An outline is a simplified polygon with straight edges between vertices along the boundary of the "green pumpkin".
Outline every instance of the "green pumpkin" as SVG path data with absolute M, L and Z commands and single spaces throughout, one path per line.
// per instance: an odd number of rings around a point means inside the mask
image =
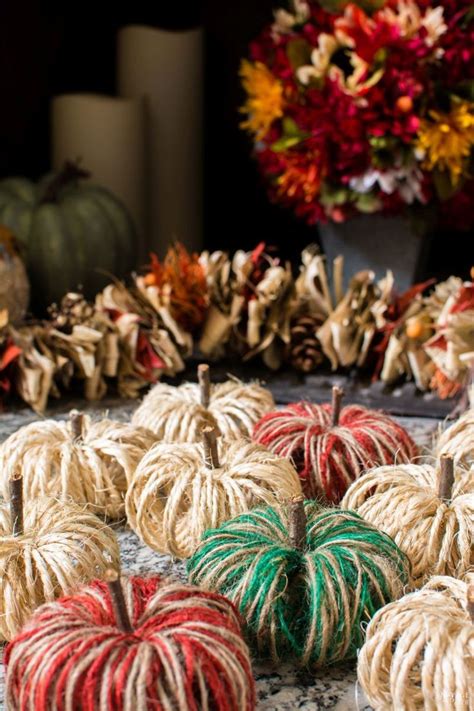
M 83 180 L 89 175 L 71 163 L 67 163 L 59 174 L 43 178 L 36 184 L 24 178 L 8 178 L 0 181 L 0 223 L 8 227 L 23 245 L 32 287 L 32 306 L 37 311 L 60 299 L 69 291 L 81 288 L 87 298 L 93 298 L 110 280 L 111 276 L 123 277 L 136 266 L 136 251 L 137 241 L 133 223 L 123 204 L 106 189 Z

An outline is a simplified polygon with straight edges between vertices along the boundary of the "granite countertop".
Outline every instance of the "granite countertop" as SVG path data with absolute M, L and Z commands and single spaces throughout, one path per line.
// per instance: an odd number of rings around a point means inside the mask
M 289 665 L 276 668 L 265 664 L 254 664 L 259 711 L 291 711 L 298 709 L 305 711 L 318 711 L 329 709 L 336 711 L 366 711 L 370 709 L 356 680 L 355 663 L 347 663 L 311 673 L 297 671 Z M 123 572 L 139 574 L 155 572 L 164 575 L 173 575 L 184 581 L 186 577 L 184 563 L 154 552 L 145 546 L 132 531 L 124 527 L 117 529 L 121 549 Z M 76 402 L 63 402 L 56 408 L 48 413 L 48 417 L 60 418 L 73 407 L 79 407 L 99 417 L 107 412 L 110 417 L 126 421 L 137 402 L 111 400 L 92 405 Z M 406 427 L 418 443 L 425 446 L 430 444 L 438 423 L 436 419 L 422 418 L 398 417 L 398 421 Z M 26 408 L 0 414 L 0 442 L 17 429 L 39 417 Z M 3 668 L 0 667 L 0 710 L 4 709 L 3 698 Z

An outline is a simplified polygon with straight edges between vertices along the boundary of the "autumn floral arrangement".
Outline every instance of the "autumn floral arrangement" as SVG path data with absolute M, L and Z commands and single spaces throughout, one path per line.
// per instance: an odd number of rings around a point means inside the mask
M 341 222 L 360 213 L 398 214 L 421 205 L 435 206 L 450 223 L 465 229 L 474 224 L 474 8 L 471 0 L 367 0 L 355 4 L 337 0 L 293 0 L 290 8 L 276 10 L 274 20 L 250 46 L 250 58 L 242 60 L 241 77 L 247 96 L 242 112 L 247 116 L 241 126 L 251 133 L 260 170 L 269 186 L 270 196 L 275 202 L 291 208 L 309 223 L 332 221 Z

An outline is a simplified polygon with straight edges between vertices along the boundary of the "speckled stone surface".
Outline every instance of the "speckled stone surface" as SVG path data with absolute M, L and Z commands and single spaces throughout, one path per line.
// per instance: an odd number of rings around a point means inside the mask
M 312 673 L 297 672 L 288 665 L 276 669 L 268 665 L 256 664 L 254 668 L 257 687 L 259 711 L 320 711 L 328 709 L 336 711 L 370 711 L 360 687 L 356 683 L 355 663 L 349 663 Z M 124 572 L 138 574 L 154 572 L 178 577 L 185 581 L 185 568 L 183 563 L 152 551 L 142 544 L 134 533 L 125 527 L 117 531 L 119 538 Z M 80 407 L 99 417 L 107 412 L 110 417 L 120 420 L 127 420 L 136 403 L 110 400 L 94 406 L 86 406 L 82 403 L 63 401 L 60 406 L 48 413 L 48 417 L 59 419 L 73 407 Z M 398 421 L 406 427 L 421 446 L 429 446 L 438 425 L 437 420 L 425 418 L 406 418 L 398 417 Z M 38 417 L 27 408 L 0 415 L 0 442 L 17 429 Z M 3 699 L 3 668 L 0 668 L 0 710 L 4 710 Z

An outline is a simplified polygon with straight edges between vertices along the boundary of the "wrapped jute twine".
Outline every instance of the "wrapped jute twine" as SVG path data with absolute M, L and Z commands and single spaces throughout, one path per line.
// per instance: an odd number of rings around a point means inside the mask
M 412 584 L 418 587 L 431 575 L 451 575 L 459 578 L 474 562 L 474 472 L 455 465 L 450 455 L 443 455 L 435 467 L 427 464 L 411 464 L 377 468 L 370 471 L 352 485 L 341 503 L 341 508 L 353 510 L 391 536 L 407 555 L 411 563 Z
M 159 383 L 152 388 L 134 414 L 132 420 L 133 424 L 147 427 L 157 434 L 159 438 L 167 442 L 201 442 L 201 429 L 205 426 L 213 426 L 227 440 L 249 437 L 256 422 L 276 405 L 270 392 L 257 383 L 243 383 L 234 378 L 217 385 L 211 384 L 209 366 L 204 364 L 198 367 L 198 384 L 186 383 L 177 387 Z
M 368 626 L 366 641 L 360 652 L 358 660 L 358 678 L 371 706 L 377 711 L 471 711 L 474 707 L 474 575 L 470 574 L 464 581 L 445 576 L 434 576 L 423 588 L 388 605 L 377 613 Z
M 252 711 L 255 707 L 255 690 L 248 650 L 241 636 L 239 618 L 232 604 L 220 595 L 205 593 L 194 587 L 157 577 L 141 578 L 120 578 L 115 570 L 108 570 L 103 581 L 95 581 L 75 594 L 40 608 L 18 636 L 9 644 L 5 653 L 6 675 L 6 700 L 10 711 L 50 711 L 55 708 L 73 711 L 146 711 L 153 709 L 180 711 Z
M 265 415 L 254 427 L 253 439 L 278 454 L 292 460 L 300 476 L 304 493 L 309 498 L 322 498 L 334 503 L 339 502 L 349 486 L 368 468 L 400 462 L 407 462 L 417 455 L 417 447 L 409 435 L 399 424 L 383 413 L 358 406 L 342 406 L 343 391 L 335 385 L 332 392 L 332 403 L 320 405 L 304 402 L 294 403 Z
M 11 472 L 21 471 L 23 477 L 25 496 L 32 500 L 39 496 L 49 495 L 89 506 L 92 512 L 114 519 L 124 516 L 124 499 L 128 481 L 132 476 L 137 465 L 145 453 L 156 441 L 155 435 L 149 430 L 105 419 L 94 423 L 88 417 L 76 411 L 71 411 L 69 421 L 44 420 L 35 422 L 19 429 L 0 446 L 0 477 L 3 496 L 8 499 L 8 477 Z
M 443 432 L 438 438 L 435 449 L 437 456 L 444 454 L 452 455 L 456 462 L 466 467 L 474 467 L 474 409 L 470 409 L 464 413 L 461 417 Z
M 219 528 L 205 532 L 201 544 L 188 562 L 189 581 L 207 589 L 222 593 L 238 607 L 244 621 L 244 631 L 258 658 L 270 658 L 275 662 L 291 662 L 301 666 L 317 667 L 354 657 L 363 640 L 364 625 L 379 608 L 401 595 L 408 578 L 408 560 L 390 538 L 352 512 L 321 508 L 316 502 L 305 501 L 300 496 L 293 499 L 288 506 L 258 508 L 224 523 Z
M 205 530 L 217 526 L 224 521 L 259 504 L 275 504 L 281 499 L 302 493 L 297 474 L 290 462 L 275 455 L 259 445 L 243 440 L 232 441 L 227 447 L 220 439 L 218 448 L 214 429 L 210 426 L 202 431 L 203 444 L 174 444 L 158 443 L 145 456 L 138 467 L 129 487 L 126 498 L 126 511 L 129 524 L 144 542 L 153 549 L 181 558 L 191 555 Z
M 10 490 L 10 505 L 0 507 L 0 639 L 8 640 L 19 630 L 38 606 L 57 597 L 103 573 L 111 564 L 118 565 L 119 551 L 115 533 L 95 516 L 77 505 L 46 498 L 23 502 L 22 479 L 16 474 L 9 482 Z

